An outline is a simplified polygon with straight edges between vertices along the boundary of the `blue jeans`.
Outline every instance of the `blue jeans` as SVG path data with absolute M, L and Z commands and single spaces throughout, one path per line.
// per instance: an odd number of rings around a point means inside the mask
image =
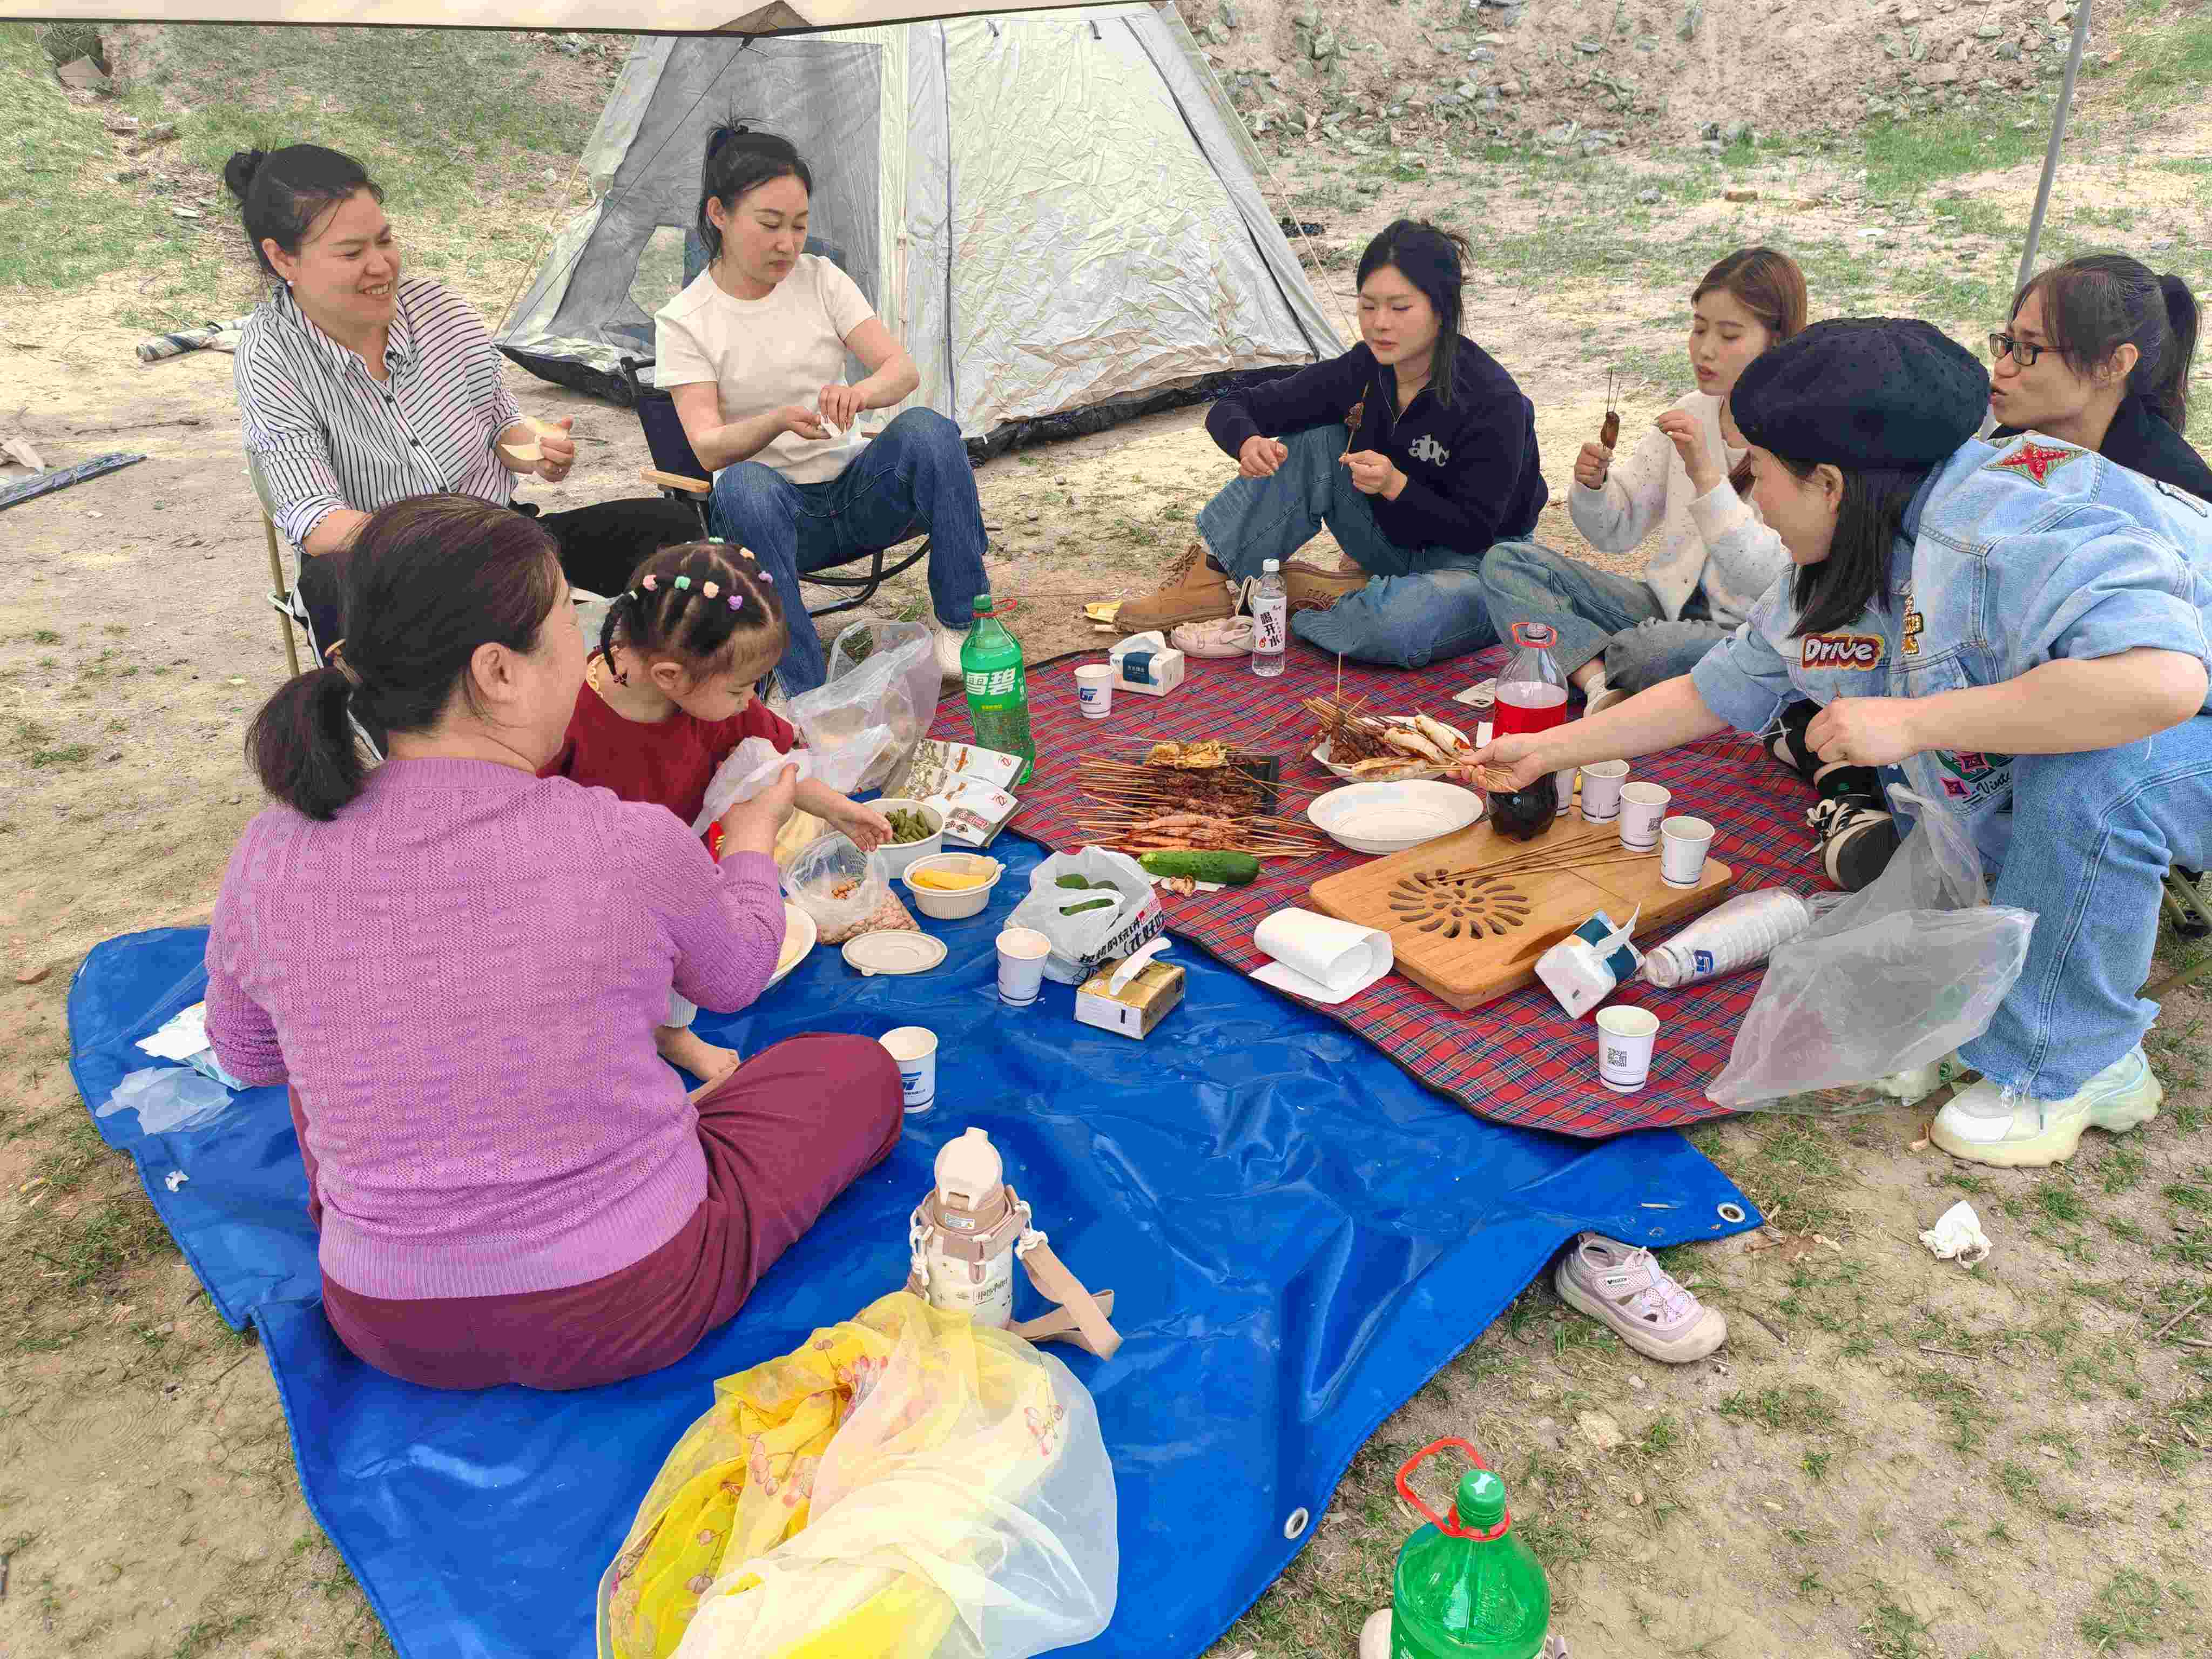
M 1483 602 L 1480 571 L 1485 556 L 1438 546 L 1409 551 L 1390 541 L 1376 522 L 1369 499 L 1355 489 L 1340 460 L 1346 432 L 1334 425 L 1300 432 L 1284 440 L 1289 457 L 1271 478 L 1231 480 L 1196 516 L 1197 531 L 1215 558 L 1237 580 L 1258 577 L 1264 560 L 1288 561 L 1327 526 L 1344 551 L 1375 575 L 1364 586 L 1328 610 L 1299 611 L 1290 619 L 1293 633 L 1324 651 L 1360 661 L 1411 668 L 1471 653 L 1498 642 Z
M 972 469 L 957 425 L 935 411 L 914 408 L 900 413 L 836 478 L 816 483 L 797 484 L 766 464 L 750 460 L 725 468 L 714 479 L 710 517 L 718 534 L 748 549 L 775 581 L 788 621 L 789 641 L 776 673 L 787 696 L 818 688 L 826 677 L 826 655 L 802 596 L 798 575 L 842 565 L 925 533 L 932 538 L 928 568 L 933 608 L 940 623 L 964 630 L 973 620 L 973 600 L 988 589 L 983 561 L 987 540 Z
M 2148 973 L 2160 917 L 2160 890 L 2169 863 L 2201 870 L 2212 862 L 2212 717 L 2200 716 L 2142 743 L 2076 754 L 2017 757 L 2013 763 L 2011 829 L 1992 902 L 2037 911 L 2024 970 L 1984 1036 L 1961 1048 L 1962 1059 L 1992 1079 L 2044 1100 L 2069 1097 L 2138 1042 L 2158 1009 L 2137 995 Z
M 1668 620 L 1653 590 L 1640 580 L 1608 573 L 1531 543 L 1496 549 L 1483 568 L 1486 605 L 1503 637 L 1510 639 L 1515 624 L 1543 622 L 1556 630 L 1555 659 L 1569 674 L 1602 654 L 1607 684 L 1634 692 L 1688 672 L 1712 646 L 1734 630 L 1729 625 L 1711 620 L 1702 590 L 1692 595 L 1680 620 Z

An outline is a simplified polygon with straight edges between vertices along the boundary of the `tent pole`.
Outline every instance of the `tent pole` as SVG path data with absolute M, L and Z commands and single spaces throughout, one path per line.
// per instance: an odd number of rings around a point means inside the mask
M 2015 294 L 2025 286 L 2033 275 L 2042 229 L 2067 127 L 2072 98 L 2089 29 L 2092 0 L 2076 0 L 2073 33 L 2044 164 L 2015 285 Z

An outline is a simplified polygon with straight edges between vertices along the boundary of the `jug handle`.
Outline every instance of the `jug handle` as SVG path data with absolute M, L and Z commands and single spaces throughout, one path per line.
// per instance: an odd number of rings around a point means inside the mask
M 1437 1440 L 1420 1450 L 1401 1467 L 1396 1477 L 1397 1492 L 1437 1529 L 1452 1536 L 1486 1541 L 1503 1536 L 1512 1526 L 1512 1517 L 1509 1508 L 1495 1528 L 1482 1531 L 1463 1528 L 1459 1522 L 1455 1502 L 1450 1507 L 1449 1520 L 1438 1516 L 1422 1502 L 1411 1488 L 1408 1479 L 1413 1471 L 1430 1456 L 1448 1447 L 1460 1449 L 1476 1468 L 1489 1470 L 1491 1467 L 1473 1445 L 1460 1437 L 1447 1437 Z

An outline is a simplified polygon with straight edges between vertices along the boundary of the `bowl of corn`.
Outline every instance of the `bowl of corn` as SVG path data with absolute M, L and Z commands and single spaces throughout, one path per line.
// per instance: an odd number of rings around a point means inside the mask
M 977 915 L 988 905 L 991 893 L 1005 868 L 997 860 L 976 854 L 953 853 L 923 856 L 910 863 L 902 878 L 923 915 L 938 919 L 960 919 Z

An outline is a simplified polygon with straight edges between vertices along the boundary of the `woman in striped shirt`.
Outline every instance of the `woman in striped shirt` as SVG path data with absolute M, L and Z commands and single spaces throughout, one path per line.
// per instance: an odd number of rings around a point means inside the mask
M 538 441 L 501 381 L 501 361 L 475 310 L 432 279 L 405 276 L 380 188 L 355 159 L 314 144 L 234 154 L 224 171 L 260 267 L 281 285 L 247 321 L 234 364 L 245 443 L 261 473 L 279 530 L 307 556 L 345 550 L 372 511 L 408 497 L 453 492 L 539 516 L 513 499 L 518 475 L 558 483 L 567 477 L 577 452 L 566 434 Z M 659 546 L 696 539 L 696 524 L 688 508 L 653 497 L 612 501 L 541 516 L 572 586 L 602 595 L 621 592 L 635 566 Z M 324 648 L 337 636 L 337 573 L 320 556 L 303 559 L 299 587 Z M 512 463 L 499 453 L 499 444 L 539 446 L 540 459 Z

